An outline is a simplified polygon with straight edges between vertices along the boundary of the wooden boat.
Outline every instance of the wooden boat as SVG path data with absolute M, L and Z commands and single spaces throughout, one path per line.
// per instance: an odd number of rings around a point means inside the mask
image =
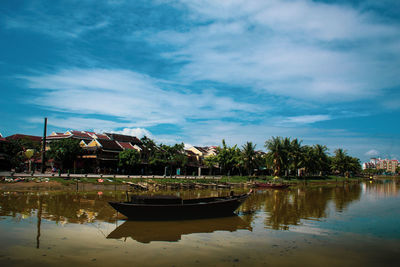
M 259 188 L 263 188 L 280 189 L 284 189 L 289 187 L 289 185 L 287 184 L 281 184 L 265 183 L 256 183 L 255 186 Z
M 217 231 L 226 231 L 233 232 L 239 230 L 239 229 L 244 230 L 252 231 L 252 228 L 249 222 L 243 220 L 240 216 L 234 215 L 234 216 L 214 218 L 191 220 L 152 221 L 126 221 L 111 232 L 107 237 L 107 239 L 121 239 L 125 240 L 130 237 L 132 239 L 142 243 L 149 243 L 155 241 L 162 241 L 175 242 L 181 240 L 182 236 L 197 233 L 211 233 Z
M 249 193 L 234 196 L 232 191 L 230 196 L 222 197 L 215 197 L 192 199 L 181 199 L 180 197 L 172 196 L 132 196 L 130 201 L 122 202 L 109 202 L 110 205 L 119 212 L 127 217 L 134 220 L 161 220 L 176 219 L 199 218 L 204 218 L 228 216 L 233 215 L 235 210 L 248 198 L 252 191 L 251 189 Z

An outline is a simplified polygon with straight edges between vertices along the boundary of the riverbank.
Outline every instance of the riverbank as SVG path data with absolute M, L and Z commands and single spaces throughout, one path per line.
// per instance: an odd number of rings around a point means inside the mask
M 184 177 L 154 178 L 151 176 L 146 178 L 138 176 L 134 178 L 125 178 L 110 176 L 84 177 L 83 178 L 71 177 L 35 177 L 30 176 L 26 177 L 15 177 L 0 177 L 0 190 L 4 191 L 15 190 L 64 190 L 68 191 L 73 190 L 83 191 L 100 190 L 126 190 L 133 189 L 142 190 L 173 189 L 191 189 L 214 188 L 228 189 L 229 188 L 248 188 L 255 187 L 255 183 L 264 183 L 268 182 L 289 184 L 291 187 L 304 186 L 332 185 L 350 183 L 358 183 L 368 179 L 361 177 L 357 177 L 347 178 L 339 176 L 303 177 L 286 177 L 275 179 L 270 176 L 265 177 L 243 176 L 219 176 L 217 180 L 215 176 L 206 177 L 208 176 L 186 178 Z M 384 179 L 399 179 L 399 175 L 390 177 L 376 177 L 375 180 Z

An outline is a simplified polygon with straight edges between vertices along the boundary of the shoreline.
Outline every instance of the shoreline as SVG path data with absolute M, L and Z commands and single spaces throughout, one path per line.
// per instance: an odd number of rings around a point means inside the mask
M 1 177 L 0 187 L 0 191 L 97 191 L 107 190 L 114 191 L 138 190 L 147 191 L 177 189 L 221 189 L 254 188 L 256 183 L 274 182 L 272 178 L 248 177 L 244 176 L 240 177 L 221 177 L 217 180 L 203 177 L 195 179 L 175 178 L 116 178 L 112 177 L 92 178 L 53 177 L 49 178 L 37 177 L 19 177 L 15 176 L 13 181 L 8 177 Z M 293 188 L 308 186 L 333 186 L 359 183 L 363 181 L 374 181 L 378 182 L 384 180 L 399 180 L 400 176 L 386 177 L 378 177 L 372 180 L 362 177 L 347 178 L 341 177 L 330 176 L 328 177 L 308 177 L 305 179 L 280 179 L 278 183 L 284 183 L 289 185 Z

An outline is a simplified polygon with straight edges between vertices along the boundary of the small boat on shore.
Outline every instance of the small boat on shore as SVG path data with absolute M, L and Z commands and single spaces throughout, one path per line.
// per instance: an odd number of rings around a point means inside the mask
M 220 217 L 233 215 L 235 210 L 248 198 L 252 191 L 251 189 L 250 192 L 239 195 L 234 195 L 232 191 L 230 196 L 201 198 L 193 199 L 184 199 L 174 196 L 159 196 L 137 195 L 131 196 L 130 200 L 123 202 L 109 202 L 110 205 L 116 210 L 127 217 L 132 220 L 160 220 L 179 219 L 202 218 Z
M 258 188 L 263 188 L 280 189 L 284 189 L 289 187 L 289 185 L 287 184 L 281 184 L 265 183 L 257 183 L 254 185 Z

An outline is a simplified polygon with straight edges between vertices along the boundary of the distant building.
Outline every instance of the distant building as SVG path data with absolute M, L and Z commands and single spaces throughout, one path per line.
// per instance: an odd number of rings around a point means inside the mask
M 374 163 L 370 162 L 366 162 L 362 164 L 362 168 L 363 170 L 368 169 L 376 169 L 376 165 Z
M 193 146 L 189 148 L 188 147 L 187 151 L 191 151 L 197 158 L 197 160 L 201 161 L 203 159 L 210 156 L 215 156 L 217 153 L 216 147 L 214 146 L 207 147 L 209 146 L 202 147 L 198 146 L 197 146 Z
M 385 170 L 386 172 L 395 173 L 397 168 L 399 164 L 398 160 L 384 159 L 385 160 L 380 160 L 376 166 L 376 169 L 381 170 Z
M 50 148 L 49 144 L 55 141 L 66 139 L 76 139 L 80 141 L 79 144 L 83 149 L 83 153 L 77 165 L 80 168 L 88 169 L 93 172 L 101 171 L 105 169 L 117 169 L 118 155 L 121 151 L 132 149 L 139 151 L 139 152 L 143 150 L 143 143 L 137 138 L 138 137 L 111 133 L 99 133 L 84 131 L 70 130 L 64 133 L 60 133 L 54 132 L 50 135 L 46 137 L 46 144 L 47 142 L 46 151 Z
M 394 159 L 386 159 L 376 158 L 372 158 L 371 157 L 370 162 L 367 162 L 363 163 L 362 167 L 364 170 L 367 169 L 371 169 L 382 170 L 386 172 L 395 173 L 396 171 L 396 169 L 399 165 L 399 161 Z

